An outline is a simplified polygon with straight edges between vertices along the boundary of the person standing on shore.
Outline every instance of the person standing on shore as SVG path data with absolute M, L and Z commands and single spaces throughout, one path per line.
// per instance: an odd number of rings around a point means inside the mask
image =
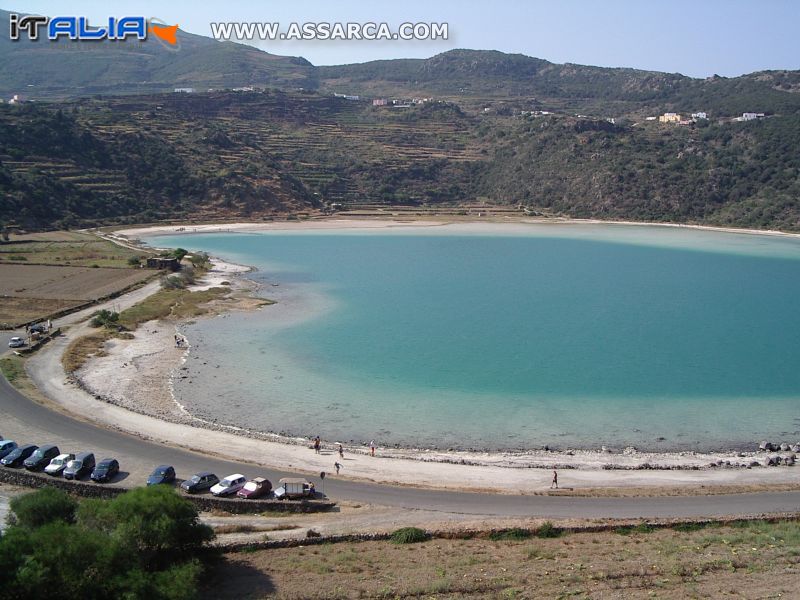
M 556 469 L 554 469 L 553 472 L 553 477 L 551 485 L 551 489 L 558 489 L 558 477 Z
M 339 444 L 338 449 L 339 455 L 342 460 L 344 456 L 343 451 L 343 445 L 341 444 Z
M 316 454 L 319 454 L 320 452 L 321 441 L 319 435 L 314 438 L 313 446 Z
M 370 453 L 373 458 L 375 455 L 375 440 L 372 440 L 370 443 Z

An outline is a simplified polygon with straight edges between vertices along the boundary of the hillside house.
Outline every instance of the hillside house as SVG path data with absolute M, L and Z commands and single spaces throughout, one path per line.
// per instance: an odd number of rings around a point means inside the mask
M 742 116 L 735 119 L 735 120 L 740 122 L 756 120 L 765 117 L 765 113 L 760 113 L 746 112 L 742 114 Z
M 676 124 L 681 122 L 681 117 L 679 114 L 672 112 L 668 112 L 658 117 L 659 123 L 674 123 Z

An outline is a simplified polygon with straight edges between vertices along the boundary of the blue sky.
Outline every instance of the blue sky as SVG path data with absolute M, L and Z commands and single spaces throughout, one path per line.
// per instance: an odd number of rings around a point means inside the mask
M 303 56 L 315 64 L 340 64 L 379 59 L 409 57 L 423 58 L 454 48 L 492 49 L 521 53 L 553 61 L 608 66 L 622 66 L 681 73 L 702 78 L 716 73 L 728 77 L 763 69 L 800 69 L 800 0 L 672 0 L 664 3 L 653 0 L 503 0 L 486 1 L 462 0 L 399 0 L 394 2 L 343 0 L 295 0 L 291 2 L 230 0 L 224 2 L 125 0 L 109 1 L 0 0 L 3 9 L 24 12 L 83 15 L 99 21 L 110 14 L 132 14 L 158 17 L 191 32 L 210 36 L 210 21 L 276 21 L 285 26 L 290 22 L 386 22 L 395 27 L 404 22 L 449 22 L 450 39 L 446 41 L 290 41 L 260 45 L 263 49 L 278 54 Z

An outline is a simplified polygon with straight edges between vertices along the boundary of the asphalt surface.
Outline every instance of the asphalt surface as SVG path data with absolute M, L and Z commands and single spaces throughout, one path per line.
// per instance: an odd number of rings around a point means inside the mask
M 521 516 L 555 518 L 645 518 L 694 517 L 800 511 L 800 492 L 788 492 L 703 496 L 623 498 L 597 498 L 554 496 L 523 496 L 430 490 L 346 481 L 329 476 L 324 483 L 325 492 L 332 500 L 346 500 L 412 509 L 421 509 L 479 516 Z M 92 450 L 99 454 L 110 453 L 121 462 L 123 485 L 136 485 L 143 483 L 126 476 L 126 460 L 135 458 L 140 464 L 172 464 L 180 477 L 185 478 L 198 471 L 209 470 L 222 477 L 232 473 L 265 476 L 275 483 L 279 478 L 298 474 L 275 470 L 248 463 L 245 457 L 239 462 L 210 457 L 144 440 L 128 434 L 98 427 L 86 422 L 71 418 L 33 402 L 0 377 L 0 433 L 10 437 L 4 429 L 14 431 L 18 443 L 58 443 L 63 451 Z M 22 439 L 27 432 L 46 439 Z M 321 490 L 322 486 L 318 478 L 312 478 Z

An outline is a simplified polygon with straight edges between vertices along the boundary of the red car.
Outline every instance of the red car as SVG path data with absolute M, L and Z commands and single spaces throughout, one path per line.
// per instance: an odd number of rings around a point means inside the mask
M 262 477 L 257 477 L 247 482 L 237 493 L 238 498 L 253 499 L 267 495 L 273 489 L 270 481 Z

